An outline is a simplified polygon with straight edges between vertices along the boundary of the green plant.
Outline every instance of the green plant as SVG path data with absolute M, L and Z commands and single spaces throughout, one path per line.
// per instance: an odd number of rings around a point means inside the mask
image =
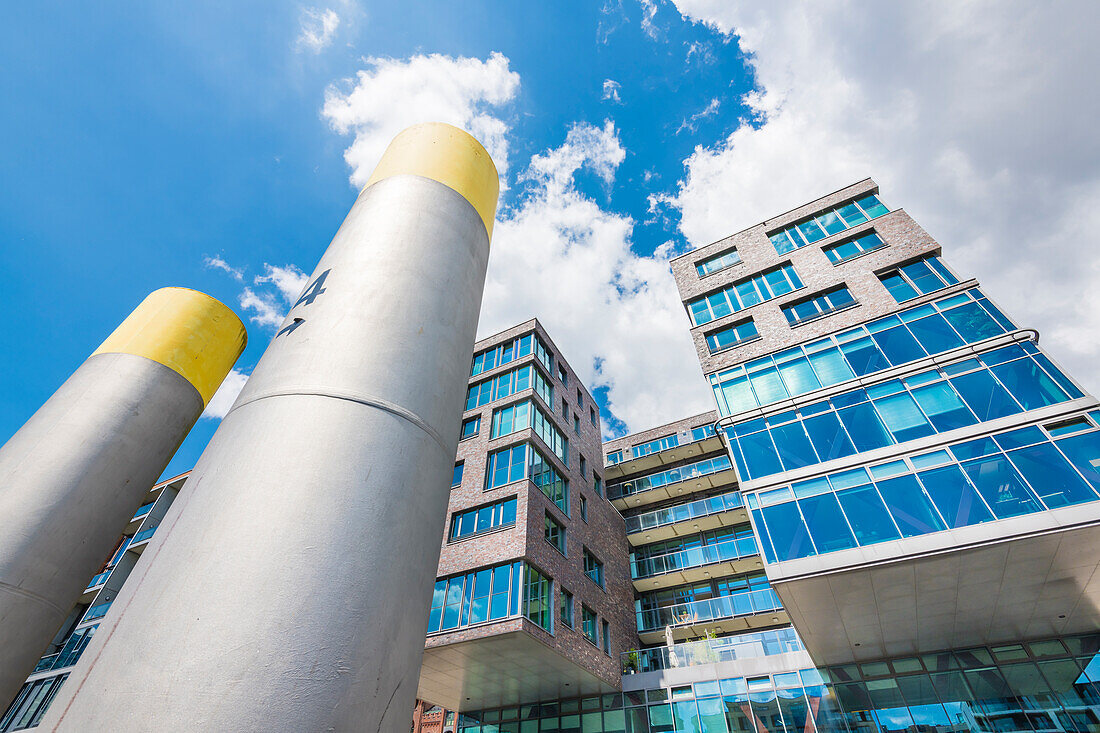
M 638 652 L 636 649 L 632 648 L 628 650 L 622 663 L 622 670 L 624 674 L 634 672 L 638 672 L 640 660 Z

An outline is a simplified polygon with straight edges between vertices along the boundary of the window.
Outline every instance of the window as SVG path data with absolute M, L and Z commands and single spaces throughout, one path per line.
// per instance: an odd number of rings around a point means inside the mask
M 564 514 L 569 515 L 568 491 L 568 481 L 557 470 L 550 461 L 546 459 L 537 451 L 531 448 L 532 459 L 531 464 L 531 480 Z
M 582 474 L 582 478 L 587 472 L 587 465 L 586 460 L 584 456 L 579 454 L 580 468 L 580 473 Z
M 594 407 L 590 406 L 590 422 L 593 426 L 598 427 L 597 415 L 596 411 Z
M 714 293 L 689 301 L 687 305 L 693 325 L 698 326 L 712 321 L 801 288 L 803 284 L 791 264 L 787 262 L 777 267 L 742 279 Z
M 534 431 L 562 462 L 565 466 L 569 466 L 568 440 L 541 409 L 535 408 Z
M 531 427 L 531 418 L 532 404 L 529 400 L 494 410 L 492 416 L 492 427 L 490 437 L 494 439 L 514 433 Z
M 552 404 L 552 388 L 539 371 L 530 365 L 527 365 L 470 386 L 468 390 L 465 410 L 471 410 L 497 400 L 502 399 L 524 390 L 533 388 L 548 406 Z
M 615 499 L 656 488 L 725 471 L 732 470 L 730 459 L 727 455 L 722 455 L 650 474 L 609 486 L 609 497 Z
M 25 683 L 14 701 L 0 722 L 0 729 L 7 731 L 21 730 L 37 726 L 57 692 L 69 675 L 65 674 Z
M 562 623 L 570 628 L 574 628 L 574 602 L 573 595 L 565 589 L 561 587 L 560 600 L 560 619 Z
M 937 256 L 930 256 L 878 276 L 897 302 L 901 303 L 931 292 L 956 284 L 958 280 L 940 261 Z
M 502 501 L 453 514 L 450 531 L 450 541 L 462 539 L 502 527 L 514 525 L 516 520 L 516 497 Z
M 710 353 L 716 353 L 752 340 L 759 338 L 758 330 L 752 318 L 706 335 L 706 339 Z
M 528 444 L 521 444 L 493 452 L 489 456 L 486 490 L 490 490 L 527 477 L 553 502 L 568 516 L 568 483 L 548 459 L 532 446 Z
M 601 622 L 602 630 L 601 638 L 603 651 L 610 656 L 609 622 L 605 619 Z
M 822 317 L 856 304 L 857 302 L 852 296 L 847 288 L 842 286 L 808 300 L 782 307 L 783 312 L 788 322 L 792 326 Z
M 521 444 L 493 452 L 489 456 L 486 490 L 494 489 L 524 478 L 527 465 L 527 444 Z
M 881 370 L 978 342 L 1014 330 L 1015 326 L 988 301 L 977 288 L 947 297 L 777 353 L 710 375 L 710 382 L 721 415 L 727 416 L 860 377 L 865 377 Z
M 803 247 L 890 212 L 879 200 L 876 195 L 870 195 L 826 211 L 797 224 L 770 235 L 770 239 L 777 252 L 781 254 Z
M 463 421 L 461 430 L 460 441 L 478 435 L 480 428 L 480 416 L 476 416 L 476 417 Z
M 587 548 L 583 548 L 583 553 L 584 573 L 594 582 L 602 588 L 604 587 L 604 570 L 603 563 L 596 558 Z
M 559 363 L 558 368 L 558 372 L 559 378 L 563 386 L 566 386 L 568 383 L 568 377 L 567 372 L 564 366 Z
M 548 512 L 545 513 L 545 524 L 544 535 L 545 539 L 559 551 L 563 555 L 567 555 L 566 534 L 566 529 Z
M 577 402 L 578 408 L 583 408 L 583 395 L 579 387 L 577 390 Z
M 561 414 L 563 418 L 568 418 L 569 412 L 568 404 L 566 398 L 562 397 L 561 400 Z
M 585 496 L 581 495 L 580 498 L 580 507 L 581 517 L 583 521 L 588 522 L 587 500 Z
M 524 615 L 536 624 L 547 631 L 552 633 L 552 610 L 551 579 L 530 565 L 527 564 L 524 600 Z
M 593 472 L 592 476 L 593 480 L 593 487 L 596 494 L 601 497 L 603 496 L 602 479 L 597 473 Z
M 606 459 L 606 465 L 615 465 L 622 462 L 624 458 L 623 454 L 623 450 L 620 449 L 607 454 Z
M 475 376 L 484 372 L 531 354 L 533 350 L 536 356 L 548 370 L 552 368 L 552 361 L 547 348 L 535 333 L 529 333 L 512 341 L 475 354 L 470 375 Z
M 525 563 L 515 562 L 474 571 L 453 577 L 437 579 L 434 587 L 427 633 L 451 630 L 491 620 L 519 616 L 521 603 L 521 579 Z
M 598 646 L 597 627 L 597 614 L 592 610 L 582 603 L 582 631 L 585 638 L 594 645 Z
M 579 429 L 580 421 L 578 416 L 574 412 L 573 417 L 573 429 L 575 434 L 579 436 Z
M 871 231 L 861 236 L 823 248 L 823 252 L 834 265 L 839 264 L 868 252 L 882 248 L 887 245 L 876 232 Z
M 741 257 L 735 248 L 720 253 L 696 263 L 697 273 L 700 278 L 728 268 L 740 263 Z
M 677 435 L 673 434 L 646 443 L 633 446 L 632 450 L 634 458 L 638 458 L 663 450 L 675 447 L 679 444 Z
M 691 430 L 692 442 L 715 437 L 715 428 L 713 424 L 707 424 L 702 426 L 696 427 Z
M 462 481 L 464 465 L 464 462 L 455 463 L 452 481 L 452 489 L 460 485 Z

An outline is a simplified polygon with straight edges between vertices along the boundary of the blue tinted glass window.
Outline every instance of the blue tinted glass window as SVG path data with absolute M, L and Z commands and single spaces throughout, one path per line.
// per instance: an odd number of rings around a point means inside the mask
M 1080 398 L 1084 394 L 1043 354 L 1038 352 L 1033 354 L 1033 357 L 1047 372 L 1069 395 L 1073 399 Z
M 912 394 L 938 432 L 943 432 L 976 423 L 976 419 L 970 411 L 946 381 L 913 389 Z
M 870 404 L 865 403 L 837 411 L 838 415 L 847 430 L 850 437 L 858 452 L 864 452 L 893 444 L 892 439 L 873 408 Z
M 984 422 L 1020 412 L 1020 408 L 1002 386 L 985 370 L 952 378 L 949 381 L 980 421 Z
M 782 470 L 775 448 L 767 431 L 763 431 L 752 435 L 743 437 L 737 440 L 741 447 L 748 470 L 749 478 L 768 475 Z
M 991 368 L 994 374 L 1028 411 L 1067 400 L 1069 396 L 1030 359 L 1020 359 Z
M 761 548 L 763 551 L 767 562 L 772 563 L 776 562 L 776 557 L 771 545 L 770 536 L 759 509 L 753 509 L 752 514 L 756 530 L 760 535 L 761 543 Z
M 1096 489 L 1100 490 L 1100 432 L 1093 432 L 1056 441 L 1057 446 L 1063 451 L 1070 461 Z
M 790 395 L 794 396 L 812 391 L 822 386 L 804 356 L 785 363 L 778 367 L 780 375 Z
M 834 494 L 828 493 L 798 501 L 814 542 L 819 553 L 830 552 L 855 547 L 856 543 L 840 509 L 838 501 Z
M 797 247 L 788 236 L 787 231 L 781 231 L 771 236 L 770 239 L 776 249 L 777 253 L 782 254 L 793 250 Z
M 951 528 L 955 528 L 992 520 L 993 516 L 972 486 L 968 483 L 959 467 L 954 464 L 918 473 L 920 479 L 934 503 Z
M 805 525 L 794 502 L 763 508 L 762 511 L 778 560 L 783 561 L 814 555 L 814 550 Z
M 460 485 L 462 480 L 463 475 L 464 463 L 459 463 L 454 466 L 454 471 L 452 481 L 452 487 Z
M 964 305 L 945 311 L 943 315 L 947 320 L 963 337 L 969 344 L 977 341 L 1004 333 L 1004 330 L 976 303 L 971 302 Z
M 752 280 L 748 280 L 735 285 L 736 292 L 740 300 L 742 309 L 762 302 L 762 299 Z
M 968 462 L 963 465 L 964 470 L 971 481 L 999 519 L 1035 512 L 1041 509 L 1033 494 L 1023 482 L 1016 471 L 1002 455 L 994 455 Z
M 929 354 L 935 354 L 961 346 L 963 342 L 948 324 L 944 317 L 938 314 L 934 314 L 909 323 L 909 328 L 920 343 Z
M 1020 472 L 1031 484 L 1048 508 L 1055 508 L 1095 500 L 1097 496 L 1090 486 L 1077 474 L 1057 449 L 1048 442 L 1008 452 L 1009 457 Z
M 926 356 L 924 351 L 914 338 L 904 326 L 898 326 L 873 334 L 872 337 L 891 364 L 898 365 Z
M 857 375 L 862 376 L 887 368 L 891 365 L 870 337 L 864 337 L 842 345 L 841 348 L 847 360 Z
M 926 261 L 922 260 L 901 267 L 901 271 L 910 281 L 920 293 L 925 294 L 932 292 L 941 288 L 945 285 L 942 279 L 931 269 Z
M 973 458 L 989 455 L 998 451 L 998 447 L 992 439 L 987 437 L 983 437 L 978 439 L 950 446 L 950 451 L 955 458 L 960 461 L 964 461 Z
M 912 299 L 920 295 L 910 284 L 897 273 L 892 273 L 881 278 L 883 283 L 895 300 L 899 303 Z
M 861 210 L 854 204 L 848 204 L 839 208 L 838 212 L 850 228 L 868 220 Z
M 830 235 L 844 231 L 846 227 L 843 221 L 842 222 L 835 212 L 829 211 L 816 217 L 819 226 L 823 229 Z
M 818 225 L 815 220 L 812 219 L 797 225 L 797 229 L 801 232 L 808 243 L 813 243 L 825 237 L 825 233 Z
M 822 462 L 854 454 L 855 448 L 840 423 L 835 413 L 830 412 L 804 419 L 804 424 L 807 432 Z
M 874 400 L 875 407 L 887 428 L 893 435 L 898 443 L 933 434 L 935 432 L 923 415 L 910 395 L 904 392 L 887 397 Z
M 721 391 L 728 409 L 727 414 L 734 414 L 757 406 L 757 402 L 753 394 L 746 376 L 741 375 L 723 384 Z
M 762 405 L 786 398 L 787 394 L 775 368 L 771 367 L 752 373 L 749 377 L 754 391 L 756 395 L 758 404 Z
M 908 537 L 943 530 L 945 526 L 934 510 L 931 503 L 925 495 L 915 477 L 911 475 L 906 475 L 878 482 L 878 488 L 887 506 L 901 531 L 903 536 Z
M 790 470 L 818 463 L 818 459 L 802 427 L 801 423 L 796 421 L 783 426 L 771 428 L 771 432 L 785 470 Z
M 810 355 L 808 358 L 822 385 L 826 386 L 842 382 L 854 377 L 855 375 L 848 363 L 841 354 L 839 350 L 834 347 L 827 350 Z
M 838 498 L 860 545 L 867 545 L 889 540 L 898 539 L 900 536 L 890 517 L 882 500 L 872 485 L 838 492 Z
M 870 195 L 861 199 L 857 200 L 857 204 L 872 218 L 876 218 L 885 214 L 889 211 L 880 201 L 875 195 Z

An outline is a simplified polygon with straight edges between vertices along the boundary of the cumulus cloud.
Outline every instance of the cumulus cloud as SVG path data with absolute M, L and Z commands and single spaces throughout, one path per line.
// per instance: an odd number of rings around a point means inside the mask
M 212 397 L 201 416 L 207 419 L 221 419 L 227 414 L 246 383 L 249 375 L 235 368 L 230 372 Z
M 331 44 L 340 23 L 340 18 L 334 10 L 327 8 L 323 10 L 311 7 L 302 9 L 299 21 L 300 25 L 299 35 L 296 41 L 298 47 L 307 49 L 315 53 L 319 53 Z
M 352 169 L 351 182 L 358 187 L 364 185 L 388 143 L 402 129 L 416 123 L 434 121 L 449 123 L 469 131 L 487 148 L 502 176 L 506 173 L 508 160 L 507 124 L 499 115 L 499 109 L 514 98 L 519 86 L 520 76 L 509 69 L 509 59 L 495 51 L 485 60 L 436 54 L 413 56 L 407 59 L 371 57 L 364 60 L 369 68 L 361 70 L 341 88 L 333 85 L 326 92 L 322 115 L 337 133 L 354 135 L 354 140 L 345 152 L 345 159 Z
M 238 281 L 243 281 L 243 270 L 239 268 L 235 268 L 231 266 L 220 256 L 208 256 L 204 258 L 203 264 L 208 268 L 222 270 Z
M 1087 2 L 1066 3 L 1055 11 L 1023 1 L 997 2 L 743 4 L 714 0 L 674 0 L 680 14 L 736 41 L 755 72 L 756 90 L 744 99 L 754 117 L 714 145 L 698 148 L 686 161 L 687 171 L 678 191 L 666 200 L 680 211 L 682 232 L 693 245 L 702 245 L 864 177 L 874 176 L 888 205 L 905 208 L 944 245 L 945 258 L 960 271 L 980 277 L 987 291 L 1023 324 L 1041 329 L 1045 346 L 1088 386 L 1100 387 L 1100 266 L 1094 234 L 1100 224 L 1100 141 L 1093 128 L 1100 111 L 1100 95 L 1092 73 L 1100 64 L 1100 17 Z
M 600 127 L 583 123 L 572 126 L 562 145 L 534 156 L 520 178 L 526 188 L 510 215 L 496 225 L 479 330 L 485 336 L 537 315 L 589 389 L 606 388 L 610 409 L 629 429 L 636 430 L 713 408 L 701 377 L 687 330 L 687 322 L 666 262 L 673 245 L 665 244 L 649 257 L 640 257 L 631 250 L 632 219 L 604 207 L 578 190 L 573 178 L 584 169 L 609 183 L 626 155 L 612 121 Z
M 621 88 L 621 84 L 615 80 L 609 79 L 605 79 L 602 88 L 603 90 L 602 99 L 618 104 L 622 102 L 620 94 Z

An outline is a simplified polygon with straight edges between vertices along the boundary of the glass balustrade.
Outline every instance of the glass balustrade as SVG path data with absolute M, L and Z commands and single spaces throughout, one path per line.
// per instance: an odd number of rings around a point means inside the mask
M 729 456 L 723 455 L 651 474 L 607 487 L 610 499 L 615 499 L 721 472 L 731 470 L 732 466 Z
M 90 607 L 80 623 L 83 623 L 101 618 L 106 614 L 111 604 L 110 600 L 109 602 Z
M 150 502 L 142 506 L 136 511 L 131 520 L 132 521 L 136 520 L 147 515 L 153 506 L 155 502 Z
M 772 588 L 745 592 L 636 612 L 638 631 L 643 632 L 660 630 L 667 626 L 679 626 L 779 610 L 783 608 L 778 596 Z
M 107 571 L 102 572 L 93 577 L 87 586 L 88 589 L 93 588 L 104 583 L 109 576 L 111 571 L 107 569 Z
M 804 647 L 792 627 L 727 637 L 675 644 L 671 648 L 666 646 L 624 652 L 620 656 L 624 674 L 662 670 L 673 668 L 757 658 L 791 652 L 803 651 Z
M 728 493 L 657 510 L 625 518 L 628 534 L 736 509 L 744 508 L 743 498 L 738 490 Z
M 148 539 L 153 535 L 157 528 L 156 526 L 146 528 L 135 534 L 133 539 L 131 545 L 141 542 Z
M 720 562 L 731 561 L 760 554 L 754 537 L 749 536 L 725 541 L 714 544 L 684 549 L 660 555 L 635 560 L 632 564 L 632 577 L 637 579 Z

